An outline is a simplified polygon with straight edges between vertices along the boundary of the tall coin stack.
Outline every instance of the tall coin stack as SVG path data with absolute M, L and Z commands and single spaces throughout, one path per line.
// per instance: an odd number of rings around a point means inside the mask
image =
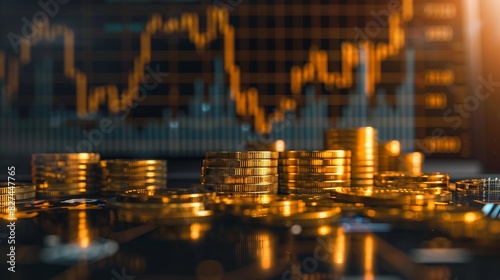
M 93 194 L 98 192 L 100 184 L 100 169 L 99 165 L 100 155 L 93 153 L 63 153 L 59 154 L 33 154 L 31 163 L 32 165 L 32 179 L 33 183 L 36 187 L 37 195 L 40 198 L 54 199 L 75 196 Z
M 280 153 L 279 169 L 280 173 L 280 194 L 303 194 L 326 193 L 334 192 L 339 187 L 346 187 L 350 185 L 351 171 L 350 167 L 351 161 L 351 152 L 344 150 L 327 150 L 323 151 L 286 151 Z
M 262 194 L 276 194 L 278 189 L 278 152 L 266 151 L 256 151 L 226 152 L 207 152 L 203 161 L 201 181 L 202 186 L 205 190 L 214 191 L 218 193 L 227 193 Z
M 125 191 L 135 189 L 155 189 L 166 188 L 167 184 L 167 160 L 125 159 L 111 159 L 109 160 L 102 160 L 100 163 L 103 175 L 103 182 L 101 190 L 101 194 L 110 195 L 118 194 Z
M 399 140 L 393 140 L 387 142 L 379 143 L 378 156 L 379 159 L 378 164 L 378 172 L 395 171 L 399 170 L 400 151 L 401 149 Z
M 332 129 L 325 131 L 325 149 L 334 149 L 349 150 L 352 152 L 351 173 L 351 186 L 372 186 L 374 182 L 373 180 L 374 174 L 378 169 L 378 149 L 377 130 L 372 127 L 359 127 L 361 128 L 347 129 Z
M 419 152 L 413 152 L 409 153 L 405 153 L 400 155 L 399 160 L 399 171 L 401 171 L 407 174 L 412 175 L 419 175 L 422 173 L 423 165 L 425 157 L 423 153 Z

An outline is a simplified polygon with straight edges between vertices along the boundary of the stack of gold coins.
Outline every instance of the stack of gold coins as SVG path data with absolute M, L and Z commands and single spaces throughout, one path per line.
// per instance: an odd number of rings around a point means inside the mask
M 268 193 L 277 193 L 278 187 L 278 152 L 266 151 L 256 151 L 226 152 L 207 152 L 203 163 L 201 181 L 202 187 L 206 190 L 210 190 L 219 193 L 242 193 L 254 195 Z
M 280 153 L 279 169 L 280 173 L 280 193 L 285 194 L 302 194 L 329 193 L 333 191 L 338 187 L 350 186 L 350 176 L 351 152 L 344 150 L 326 150 L 324 151 L 286 151 Z
M 336 149 L 349 150 L 352 152 L 351 173 L 351 186 L 369 186 L 373 185 L 373 179 L 374 173 L 378 171 L 378 149 L 377 130 L 372 127 L 359 127 L 361 128 L 349 129 L 333 129 L 325 131 L 325 149 Z
M 378 172 L 395 171 L 399 171 L 400 142 L 397 140 L 393 140 L 387 142 L 379 143 L 378 156 L 379 161 L 378 162 Z
M 36 193 L 36 189 L 34 185 L 30 184 L 14 182 L 0 182 L 0 215 L 8 215 L 10 216 L 15 215 L 16 209 L 16 204 L 23 203 L 30 201 L 35 199 Z
M 406 173 L 410 175 L 420 175 L 422 172 L 424 160 L 424 154 L 420 152 L 412 152 L 410 153 L 404 153 L 400 155 L 399 160 L 399 168 L 398 170 Z
M 100 163 L 102 170 L 103 185 L 102 183 L 101 193 L 112 195 L 125 191 L 133 189 L 154 189 L 165 188 L 167 185 L 167 160 L 148 160 L 144 159 L 140 160 L 136 159 L 111 159 L 109 160 L 102 160 Z
M 50 199 L 51 198 L 55 199 L 83 195 L 94 194 L 98 192 L 100 184 L 100 169 L 99 165 L 100 155 L 93 153 L 63 153 L 59 154 L 32 154 L 32 179 L 33 183 L 36 187 L 38 197 Z

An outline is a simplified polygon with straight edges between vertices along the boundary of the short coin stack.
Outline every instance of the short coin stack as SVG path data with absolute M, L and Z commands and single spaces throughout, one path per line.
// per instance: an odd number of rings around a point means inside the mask
M 373 185 L 373 178 L 374 174 L 378 169 L 378 149 L 377 130 L 372 127 L 359 127 L 361 128 L 347 129 L 333 129 L 325 131 L 325 149 L 336 149 L 349 150 L 352 152 L 351 173 L 351 186 L 369 186 Z
M 266 151 L 256 151 L 226 152 L 222 151 L 220 152 L 209 152 L 205 153 L 205 159 L 203 163 L 201 181 L 202 187 L 206 190 L 214 191 L 218 193 L 231 193 L 260 194 L 268 194 L 277 193 L 278 187 L 278 152 Z
M 12 203 L 17 204 L 29 201 L 34 200 L 36 195 L 36 191 L 35 186 L 31 184 L 22 183 L 14 182 L 16 183 L 10 182 L 11 184 L 7 182 L 0 182 L 0 215 L 5 214 L 9 214 L 9 210 L 15 209 L 15 207 L 9 209 L 10 206 L 13 206 Z
M 99 165 L 100 155 L 93 153 L 63 153 L 59 154 L 32 154 L 32 179 L 33 183 L 36 187 L 37 195 L 40 198 L 54 199 L 75 196 L 93 194 L 98 192 L 100 184 L 100 170 Z
M 330 193 L 339 187 L 345 187 L 350 185 L 350 176 L 351 152 L 344 150 L 327 150 L 323 151 L 286 151 L 280 153 L 279 172 L 280 170 L 280 194 L 301 194 Z
M 399 169 L 400 143 L 398 140 L 394 140 L 386 142 L 379 143 L 378 156 L 379 161 L 378 162 L 378 172 L 398 171 Z
M 163 188 L 161 189 L 139 189 L 126 191 L 119 194 L 114 198 L 110 200 L 110 206 L 116 210 L 117 218 L 120 221 L 135 223 L 146 223 L 150 222 L 165 225 L 190 225 L 194 223 L 205 223 L 213 217 L 213 211 L 205 208 L 213 200 L 214 194 L 209 192 L 200 193 L 189 189 L 173 189 Z
M 109 160 L 102 160 L 100 163 L 103 175 L 103 185 L 100 192 L 107 195 L 112 195 L 133 189 L 154 189 L 165 188 L 167 185 L 167 160 L 128 159 L 111 159 Z
M 401 171 L 406 173 L 410 175 L 419 175 L 423 172 L 422 171 L 424 160 L 425 158 L 423 153 L 419 152 L 412 152 L 410 153 L 405 153 L 400 155 L 399 160 L 399 171 Z

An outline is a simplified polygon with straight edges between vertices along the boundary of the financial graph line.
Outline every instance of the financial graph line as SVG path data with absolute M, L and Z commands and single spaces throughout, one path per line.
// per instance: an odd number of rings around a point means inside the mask
M 19 67 L 31 63 L 31 49 L 42 41 L 53 42 L 56 38 L 63 37 L 64 43 L 64 75 L 75 83 L 76 91 L 76 112 L 78 117 L 85 118 L 90 114 L 97 113 L 100 105 L 106 104 L 110 113 L 116 113 L 130 106 L 139 93 L 139 86 L 146 77 L 145 68 L 151 61 L 151 45 L 152 37 L 158 34 L 171 34 L 177 32 L 187 32 L 189 39 L 200 51 L 221 34 L 223 38 L 224 72 L 228 75 L 230 96 L 235 103 L 235 109 L 238 116 L 253 117 L 255 131 L 264 134 L 270 133 L 273 124 L 284 120 L 285 113 L 296 109 L 297 105 L 296 99 L 292 97 L 282 97 L 274 111 L 267 117 L 264 107 L 259 105 L 259 91 L 253 87 L 243 90 L 241 83 L 241 70 L 235 60 L 235 27 L 230 24 L 228 11 L 210 5 L 207 9 L 205 32 L 200 31 L 199 15 L 195 13 L 184 13 L 180 17 L 164 20 L 161 15 L 155 13 L 146 24 L 146 28 L 140 35 L 140 52 L 134 59 L 132 69 L 128 75 L 128 84 L 121 92 L 116 84 L 101 85 L 89 88 L 88 75 L 75 66 L 75 32 L 64 25 L 44 25 L 35 32 L 31 38 L 22 41 L 19 57 L 7 58 L 4 52 L 0 50 L 0 80 L 5 80 L 4 92 L 9 97 L 14 98 L 19 89 Z M 327 89 L 352 87 L 353 81 L 353 72 L 360 62 L 360 52 L 364 53 L 363 58 L 367 69 L 365 76 L 365 94 L 369 96 L 374 94 L 376 85 L 382 79 L 381 63 L 390 56 L 397 55 L 404 46 L 405 34 L 402 22 L 411 20 L 413 13 L 413 0 L 403 0 L 401 13 L 390 14 L 388 22 L 389 43 L 378 43 L 363 41 L 358 43 L 344 42 L 341 47 L 341 64 L 342 68 L 340 72 L 328 72 L 328 51 L 311 48 L 309 55 L 309 61 L 302 66 L 293 65 L 290 71 L 291 91 L 293 95 L 300 94 L 307 83 L 318 82 L 324 84 Z

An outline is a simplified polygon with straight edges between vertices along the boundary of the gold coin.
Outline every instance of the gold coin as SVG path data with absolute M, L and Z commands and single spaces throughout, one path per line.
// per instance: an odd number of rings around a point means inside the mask
M 357 147 L 361 148 L 366 147 L 367 147 L 378 150 L 378 143 L 376 138 L 370 137 L 364 137 L 360 136 L 352 137 L 342 136 L 340 137 L 331 137 L 325 138 L 325 146 L 330 148 L 331 150 L 331 147 L 340 146 L 347 146 L 352 148 Z M 334 148 L 337 149 L 339 148 Z
M 15 201 L 31 199 L 35 198 L 36 192 L 34 191 L 31 192 L 19 193 L 14 194 L 16 195 L 2 194 L 0 196 L 0 206 L 3 202 L 6 206 L 8 202 L 15 202 Z M 15 200 L 12 199 L 14 198 Z
M 167 165 L 167 161 L 165 160 L 160 160 L 138 159 L 136 160 L 132 159 L 112 159 L 108 160 L 102 160 L 100 161 L 101 165 L 106 166 L 117 166 L 140 167 L 157 166 L 166 167 Z
M 348 158 L 325 159 L 315 158 L 307 158 L 309 159 L 301 158 L 289 158 L 285 159 L 279 159 L 280 165 L 293 166 L 297 165 L 308 166 L 349 166 L 351 162 L 352 161 Z
M 280 180 L 291 181 L 289 180 L 310 181 L 319 181 L 342 180 L 349 180 L 350 178 L 350 174 L 348 173 L 282 173 L 284 174 L 280 174 Z
M 286 182 L 280 181 L 279 183 L 280 187 L 295 188 L 328 188 L 341 187 L 345 187 L 350 185 L 350 181 L 348 180 L 331 180 L 329 181 L 316 182 L 306 181 L 295 181 L 291 182 L 287 181 Z
M 325 159 L 346 158 L 350 158 L 351 156 L 351 152 L 346 150 L 323 150 L 321 151 L 289 151 L 283 152 L 279 155 L 282 155 L 282 158 L 320 158 Z
M 256 168 L 218 168 L 206 167 L 202 167 L 202 175 L 225 176 L 256 176 L 269 175 L 273 175 L 278 173 L 278 167 Z
M 101 164 L 101 168 L 105 170 L 111 170 L 119 172 L 123 170 L 138 171 L 145 171 L 152 170 L 150 171 L 159 170 L 168 170 L 167 166 L 152 165 L 148 166 L 130 166 L 126 165 L 120 166 L 114 165 L 102 166 Z
M 289 214 L 288 212 L 276 212 L 278 213 L 270 212 L 264 216 L 258 215 L 252 215 L 253 218 L 257 219 L 265 224 L 273 226 L 284 226 L 288 227 L 292 225 L 300 225 L 306 227 L 312 226 L 316 227 L 325 223 L 332 223 L 339 220 L 341 211 L 339 207 L 332 208 L 322 207 L 302 207 L 299 211 L 293 212 Z M 249 211 L 250 216 L 252 211 Z
M 270 183 L 272 184 L 261 185 L 239 184 L 233 184 L 229 185 L 225 184 L 206 184 L 204 185 L 204 189 L 211 191 L 220 192 L 244 192 L 242 193 L 251 192 L 273 192 L 277 191 L 278 187 L 278 183 Z
M 48 178 L 46 179 L 57 178 L 91 178 L 98 177 L 102 174 L 101 173 L 93 172 L 95 173 L 82 172 L 68 173 L 64 173 L 42 172 L 34 172 L 31 174 L 32 178 L 36 178 L 43 179 Z
M 120 183 L 129 185 L 138 184 L 149 184 L 162 183 L 166 183 L 168 179 L 164 178 L 144 178 L 146 179 L 138 180 L 117 180 L 119 179 L 111 180 L 107 180 L 108 182 L 113 183 Z
M 129 189 L 146 188 L 150 188 L 148 189 L 155 188 L 159 188 L 159 187 L 163 188 L 167 186 L 167 181 L 162 181 L 164 182 L 156 182 L 152 183 L 140 182 L 130 183 L 126 182 L 120 183 L 122 182 L 115 182 L 105 183 L 99 184 L 107 188 L 124 189 Z
M 278 181 L 278 175 L 253 176 L 244 176 L 240 177 L 234 176 L 203 176 L 202 174 L 201 179 L 202 184 L 265 184 L 274 183 Z
M 373 188 L 369 187 L 363 188 L 359 187 L 338 189 L 335 195 L 336 199 L 346 202 L 363 203 L 366 205 L 375 205 L 379 206 L 384 205 L 390 205 L 394 206 L 405 205 L 426 205 L 431 202 L 433 202 L 436 196 L 428 191 L 424 191 L 407 189 L 393 189 Z
M 67 180 L 33 180 L 33 184 L 38 185 L 54 185 L 73 184 L 88 184 L 90 185 L 99 184 L 99 181 L 97 180 L 92 180 L 94 181 L 88 180 L 69 180 L 65 179 Z
M 362 182 L 369 182 L 369 184 L 374 184 L 374 182 L 373 178 L 368 176 L 364 177 L 363 176 L 361 177 L 351 177 L 351 180 L 353 184 L 355 183 L 362 184 L 366 184 Z
M 205 154 L 205 158 L 208 159 L 277 159 L 279 155 L 278 152 L 266 151 L 252 151 L 234 152 L 222 151 L 220 152 L 206 152 Z
M 203 162 L 203 166 L 208 167 L 225 167 L 232 168 L 230 167 L 239 168 L 249 168 L 272 167 L 278 165 L 278 159 L 204 159 Z
M 366 166 L 376 166 L 378 165 L 378 161 L 376 156 L 358 156 L 360 157 L 353 158 L 351 161 L 351 166 L 361 166 L 359 167 Z
M 116 176 L 121 174 L 129 176 L 134 176 L 138 177 L 142 175 L 143 174 L 158 174 L 166 176 L 169 172 L 165 169 L 163 170 L 157 169 L 159 170 L 151 170 L 153 169 L 148 170 L 144 169 L 145 170 L 137 170 L 123 169 L 119 171 L 117 170 L 113 170 L 103 169 L 101 174 L 105 175 Z
M 96 153 L 54 153 L 52 154 L 33 154 L 32 157 L 32 161 L 44 161 L 42 160 L 48 161 L 52 160 L 59 161 L 67 161 L 90 162 L 98 162 L 100 158 L 100 155 Z
M 32 164 L 32 170 L 47 171 L 54 171 L 58 172 L 65 171 L 85 171 L 92 170 L 90 171 L 100 170 L 100 166 L 96 163 L 88 164 L 78 164 L 74 163 L 74 164 L 70 163 L 60 164 L 51 163 L 49 164 Z
M 29 184 L 20 182 L 11 182 L 11 185 L 7 182 L 0 182 L 0 195 L 12 193 L 12 192 L 19 193 L 23 193 L 35 191 L 35 187 L 33 184 Z
M 283 189 L 280 189 L 280 192 L 284 194 L 297 195 L 308 195 L 306 194 L 312 195 L 316 195 L 320 194 L 329 196 L 330 194 L 334 193 L 337 188 L 287 188 Z
M 63 197 L 80 195 L 87 194 L 94 194 L 98 193 L 98 189 L 79 189 L 77 190 L 54 190 L 56 191 L 50 190 L 37 190 L 36 195 L 37 197 L 46 198 L 52 198 Z
M 139 184 L 110 184 L 103 184 L 101 188 L 101 189 L 106 190 L 118 190 L 122 191 L 123 190 L 127 190 L 142 189 L 142 188 L 151 190 L 156 189 L 161 189 L 166 187 L 168 183 L 164 182 L 166 183 L 162 183 L 146 184 L 145 183 Z
M 209 192 L 198 190 L 200 189 L 184 188 L 171 188 L 151 189 L 147 189 L 139 188 L 141 189 L 130 190 L 118 196 L 117 197 L 117 201 L 128 202 L 155 203 L 160 204 L 185 203 L 204 202 L 208 199 L 214 198 L 214 194 Z
M 377 171 L 378 171 L 376 166 L 361 166 L 353 165 L 355 166 L 351 166 L 351 172 L 354 173 L 373 173 Z
M 345 134 L 367 134 L 372 135 L 377 133 L 377 131 L 375 128 L 368 126 L 364 126 L 366 127 L 348 128 L 341 128 L 329 129 L 325 131 L 325 135 L 336 134 L 334 133 Z
M 45 189 L 50 188 L 58 188 L 65 189 L 63 188 L 72 189 L 95 188 L 99 186 L 99 184 L 95 183 L 91 183 L 81 182 L 79 183 L 45 183 L 35 184 L 37 190 Z
M 289 173 L 349 173 L 351 170 L 351 168 L 347 166 L 323 166 L 319 167 L 315 166 L 282 166 L 280 167 L 279 168 L 280 172 Z
M 42 178 L 49 177 L 55 178 L 62 177 L 83 177 L 81 176 L 90 177 L 94 177 L 98 176 L 103 173 L 99 172 L 90 172 L 86 171 L 74 172 L 47 172 L 49 171 L 43 172 L 38 171 L 34 171 L 31 173 L 32 177 L 38 177 Z
M 142 174 L 104 174 L 103 178 L 104 177 L 106 177 L 112 179 L 117 179 L 136 180 L 142 180 L 146 178 L 159 178 L 166 179 L 167 177 L 167 173 L 165 172 L 146 172 Z

